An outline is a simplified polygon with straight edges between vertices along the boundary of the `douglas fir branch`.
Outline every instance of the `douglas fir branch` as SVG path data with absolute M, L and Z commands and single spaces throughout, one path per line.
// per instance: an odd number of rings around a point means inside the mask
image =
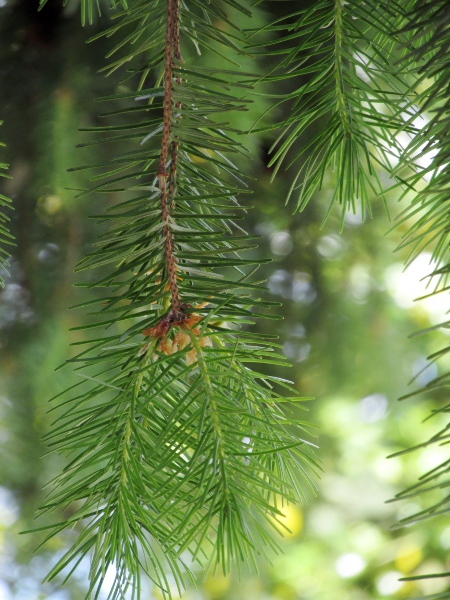
M 111 164 L 94 166 L 105 179 L 88 191 L 121 194 L 123 198 L 99 220 L 109 223 L 109 231 L 101 236 L 93 252 L 81 261 L 78 270 L 91 269 L 100 276 L 92 287 L 103 291 L 89 327 L 95 333 L 72 361 L 86 375 L 82 382 L 54 401 L 57 418 L 46 440 L 51 448 L 70 457 L 67 466 L 53 482 L 53 490 L 41 510 L 45 513 L 72 505 L 71 517 L 49 526 L 47 540 L 69 526 L 79 533 L 77 539 L 48 575 L 49 581 L 90 556 L 90 595 L 95 598 L 110 567 L 116 576 L 108 597 L 120 599 L 128 589 L 138 598 L 145 572 L 168 598 L 175 589 L 182 590 L 194 564 L 214 564 L 226 573 L 234 563 L 256 564 L 256 557 L 278 550 L 271 530 L 282 530 L 283 507 L 304 497 L 303 484 L 315 488 L 310 477 L 318 468 L 309 442 L 303 439 L 307 425 L 297 419 L 296 392 L 288 382 L 263 373 L 265 364 L 286 364 L 274 337 L 251 332 L 254 319 L 277 318 L 270 302 L 259 298 L 266 286 L 254 277 L 258 266 L 246 253 L 256 242 L 238 224 L 244 210 L 236 198 L 247 191 L 237 162 L 246 156 L 241 133 L 229 116 L 246 110 L 252 94 L 252 76 L 239 70 L 239 61 L 248 43 L 236 23 L 250 17 L 248 8 L 233 1 L 202 3 L 173 0 L 136 0 L 122 7 L 105 36 L 124 36 L 112 53 L 111 70 L 136 62 L 137 89 L 103 99 L 111 125 L 94 128 L 95 135 L 111 140 L 129 134 L 129 151 L 114 158 Z M 204 66 L 196 48 L 208 47 L 228 58 L 229 68 L 222 70 Z
M 105 71 L 124 74 L 120 92 L 99 99 L 104 125 L 92 127 L 88 143 L 122 148 L 109 161 L 74 168 L 90 169 L 92 186 L 78 194 L 110 194 L 111 204 L 98 218 L 103 227 L 91 253 L 81 260 L 77 271 L 88 270 L 92 299 L 80 306 L 91 310 L 76 356 L 69 361 L 81 381 L 53 400 L 54 423 L 45 440 L 51 450 L 66 457 L 65 469 L 51 482 L 51 491 L 42 507 L 44 542 L 68 529 L 73 543 L 46 578 L 65 581 L 85 558 L 90 561 L 88 598 L 96 598 L 113 573 L 108 599 L 139 598 L 149 577 L 166 599 L 183 590 L 198 565 L 227 572 L 233 567 L 250 566 L 279 549 L 272 530 L 283 532 L 282 513 L 287 504 L 302 501 L 320 469 L 314 455 L 309 424 L 299 418 L 303 404 L 291 382 L 270 375 L 268 365 L 286 365 L 277 336 L 257 333 L 253 324 L 264 318 L 277 323 L 279 309 L 266 299 L 266 283 L 257 277 L 260 260 L 253 257 L 256 240 L 238 225 L 246 210 L 241 203 L 248 191 L 248 136 L 255 131 L 273 141 L 269 165 L 275 178 L 282 168 L 293 174 L 289 195 L 301 212 L 333 172 L 336 181 L 329 206 L 339 205 L 342 226 L 347 209 L 371 216 L 370 198 L 394 191 L 412 201 L 397 221 L 406 231 L 402 247 L 410 248 L 408 263 L 431 243 L 435 262 L 433 294 L 448 289 L 450 122 L 450 8 L 448 0 L 329 0 L 280 2 L 280 17 L 270 23 L 261 0 L 113 0 L 106 6 L 109 27 L 102 34 L 111 46 Z M 446 461 L 398 498 L 449 487 Z M 242 124 L 256 94 L 268 107 L 245 132 Z M 99 0 L 80 0 L 82 23 L 92 23 Z M 446 498 L 405 520 L 421 520 L 446 509 Z M 11 243 L 6 212 L 0 214 L 0 242 Z M 448 373 L 427 383 L 427 391 L 448 386 Z M 441 443 L 449 436 L 444 429 L 427 443 Z M 431 163 L 423 169 L 420 159 L 428 153 Z M 6 264 L 7 251 L 0 251 L 0 267 Z M 10 200 L 0 195 L 2 209 Z M 449 347 L 432 357 L 445 356 Z

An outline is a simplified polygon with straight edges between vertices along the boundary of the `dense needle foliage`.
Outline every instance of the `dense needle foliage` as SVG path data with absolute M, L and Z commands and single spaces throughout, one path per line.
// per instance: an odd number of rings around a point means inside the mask
M 97 597 L 110 567 L 115 571 L 109 598 L 139 597 L 143 570 L 168 597 L 172 579 L 181 593 L 193 563 L 212 563 L 226 574 L 234 563 L 256 563 L 256 557 L 278 549 L 269 529 L 280 529 L 284 506 L 303 499 L 305 485 L 315 489 L 311 476 L 320 469 L 311 449 L 309 427 L 289 405 L 303 401 L 289 382 L 264 373 L 264 365 L 285 365 L 276 335 L 255 334 L 252 327 L 256 319 L 278 319 L 272 303 L 264 299 L 264 282 L 257 279 L 260 261 L 252 256 L 256 241 L 239 226 L 247 184 L 245 169 L 248 153 L 239 119 L 257 92 L 273 104 L 251 129 L 267 136 L 276 131 L 271 151 L 274 178 L 284 167 L 297 167 L 288 196 L 297 195 L 297 209 L 302 210 L 334 169 L 337 183 L 331 200 L 341 205 L 341 225 L 348 209 L 371 215 L 369 198 L 393 187 L 412 199 L 399 224 L 410 223 L 403 246 L 412 245 L 411 259 L 431 243 L 437 265 L 432 277 L 439 281 L 433 293 L 447 290 L 448 256 L 448 135 L 450 12 L 446 2 L 323 0 L 314 3 L 280 2 L 282 16 L 264 27 L 240 27 L 252 17 L 252 2 L 176 0 L 121 0 L 103 8 L 111 15 L 110 28 L 101 34 L 113 43 L 105 72 L 123 71 L 122 91 L 100 99 L 106 124 L 89 129 L 93 137 L 82 145 L 127 143 L 128 149 L 99 164 L 76 167 L 93 170 L 92 187 L 77 194 L 109 193 L 122 198 L 98 218 L 103 231 L 91 252 L 79 263 L 78 270 L 89 270 L 87 287 L 103 292 L 80 308 L 89 309 L 86 338 L 72 361 L 83 380 L 54 400 L 55 421 L 46 441 L 51 449 L 68 457 L 68 464 L 54 480 L 42 513 L 71 509 L 65 520 L 43 527 L 48 540 L 69 526 L 79 530 L 78 539 L 47 576 L 50 581 L 62 572 L 69 577 L 83 557 L 90 556 L 90 596 Z M 418 495 L 446 486 L 447 461 L 399 497 Z M 97 0 L 81 0 L 82 24 L 92 23 L 103 4 Z M 448 499 L 440 498 L 407 522 L 447 511 Z M 227 64 L 227 68 L 212 68 L 203 61 L 205 50 Z M 288 117 L 269 123 L 270 110 L 289 106 Z M 447 385 L 448 374 L 429 382 L 428 389 Z M 239 68 L 251 59 L 262 75 Z M 429 440 L 433 443 L 446 441 L 446 429 Z M 284 93 L 283 86 L 295 80 L 297 88 Z M 0 235 L 7 234 L 0 214 Z M 448 347 L 432 358 L 447 354 Z
M 414 2 L 402 31 L 412 42 L 405 60 L 406 67 L 415 73 L 414 100 L 410 103 L 414 108 L 414 118 L 422 124 L 419 131 L 406 147 L 398 167 L 412 166 L 418 173 L 408 177 L 407 184 L 418 191 L 401 217 L 401 222 L 413 219 L 413 224 L 408 228 L 401 246 L 409 249 L 409 261 L 413 260 L 423 249 L 431 247 L 435 265 L 428 279 L 429 297 L 448 292 L 448 274 L 450 270 L 448 250 L 449 244 L 449 213 L 448 208 L 450 185 L 449 164 L 450 160 L 449 129 L 450 37 L 450 8 L 445 1 L 437 2 Z M 450 482 L 448 475 L 448 459 L 424 473 L 418 482 L 398 495 L 397 500 L 420 498 L 421 509 L 402 519 L 402 525 L 448 514 L 449 498 L 446 491 Z M 446 370 L 437 377 L 432 378 L 425 387 L 406 396 L 413 396 L 424 391 L 447 391 L 450 373 Z M 411 450 L 448 443 L 448 424 L 430 438 Z M 447 346 L 432 354 L 429 358 L 432 363 L 444 361 L 450 350 Z M 448 413 L 450 406 L 445 394 L 443 404 L 432 413 L 436 415 Z M 418 334 L 427 334 L 436 329 L 448 330 L 450 322 L 447 320 Z M 448 576 L 448 572 L 428 575 L 430 577 Z M 417 164 L 424 156 L 425 162 L 419 171 Z M 420 579 L 425 577 L 419 575 L 410 579 Z M 424 80 L 427 84 L 424 90 Z
M 56 405 L 63 408 L 47 438 L 50 447 L 69 454 L 71 460 L 57 480 L 43 511 L 83 501 L 67 521 L 51 526 L 49 537 L 84 519 L 90 519 L 76 543 L 49 574 L 50 580 L 67 565 L 91 553 L 91 588 L 95 596 L 110 564 L 117 570 L 110 597 L 119 599 L 129 586 L 138 595 L 142 567 L 166 595 L 171 593 L 166 573 L 167 565 L 181 591 L 184 571 L 190 571 L 186 559 L 204 562 L 210 554 L 226 573 L 234 560 L 249 562 L 276 545 L 263 523 L 274 527 L 286 501 L 295 502 L 304 495 L 297 478 L 300 471 L 311 486 L 309 472 L 316 466 L 308 444 L 301 437 L 303 426 L 280 402 L 297 400 L 289 383 L 264 374 L 263 365 L 285 362 L 270 337 L 253 334 L 248 328 L 256 318 L 270 318 L 271 303 L 254 298 L 260 287 L 253 276 L 255 259 L 240 256 L 255 244 L 237 225 L 242 210 L 235 196 L 243 192 L 240 171 L 227 156 L 246 153 L 236 136 L 240 132 L 226 121 L 227 112 L 245 110 L 250 86 L 245 83 L 246 74 L 235 70 L 213 71 L 183 57 L 184 23 L 196 24 L 190 35 L 197 46 L 215 48 L 216 53 L 240 54 L 236 42 L 242 35 L 236 26 L 229 40 L 211 22 L 229 23 L 225 11 L 227 3 L 202 6 L 141 0 L 119 15 L 105 35 L 128 34 L 111 52 L 110 70 L 141 58 L 139 90 L 100 100 L 114 104 L 104 115 L 115 118 L 114 124 L 96 128 L 101 142 L 128 139 L 136 144 L 107 164 L 96 165 L 93 192 L 121 191 L 125 198 L 100 219 L 111 226 L 78 268 L 89 268 L 102 275 L 91 286 L 107 289 L 89 327 L 106 329 L 106 333 L 87 342 L 88 346 L 72 360 L 81 363 L 86 381 L 68 392 L 70 396 Z M 247 9 L 230 2 L 232 9 L 246 13 Z
M 275 178 L 282 165 L 298 168 L 293 179 L 289 196 L 295 192 L 297 208 L 303 210 L 317 188 L 321 188 L 328 172 L 334 169 L 337 183 L 330 206 L 336 201 L 341 207 L 342 223 L 347 210 L 354 212 L 360 207 L 363 214 L 372 214 L 368 198 L 373 195 L 383 195 L 385 186 L 380 179 L 380 174 L 394 175 L 392 165 L 402 152 L 401 142 L 395 134 L 401 128 L 411 135 L 417 133 L 413 122 L 404 124 L 404 114 L 399 114 L 398 107 L 409 97 L 410 91 L 404 70 L 394 59 L 399 45 L 393 34 L 399 29 L 404 17 L 400 3 L 320 0 L 307 9 L 303 8 L 282 17 L 261 32 L 256 31 L 251 39 L 270 34 L 270 42 L 263 40 L 263 47 L 255 46 L 259 53 L 277 58 L 276 64 L 265 80 L 277 82 L 296 78 L 296 90 L 275 96 L 276 102 L 271 109 L 289 102 L 290 116 L 281 122 L 276 122 L 261 130 L 280 130 L 279 134 L 273 145 L 272 164 Z

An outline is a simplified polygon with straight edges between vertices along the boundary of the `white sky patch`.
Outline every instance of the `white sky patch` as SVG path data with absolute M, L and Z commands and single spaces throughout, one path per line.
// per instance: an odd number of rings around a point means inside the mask
M 5 527 L 11 526 L 17 519 L 19 515 L 19 507 L 10 491 L 4 487 L 0 487 L 0 524 Z M 1 593 L 0 598 L 2 598 Z
M 450 307 L 448 293 L 443 292 L 415 303 L 415 299 L 431 293 L 435 282 L 431 281 L 428 276 L 433 270 L 433 264 L 431 261 L 431 254 L 427 252 L 422 252 L 405 271 L 402 263 L 395 263 L 387 268 L 384 273 L 384 278 L 387 290 L 398 306 L 405 309 L 420 308 L 426 312 L 432 324 L 437 324 L 449 319 L 447 312 Z
M 354 58 L 356 62 L 356 72 L 359 78 L 367 83 L 371 83 L 371 78 L 368 76 L 367 71 L 360 64 L 367 66 L 369 63 L 368 56 L 358 52 L 354 54 Z
M 421 472 L 426 472 L 430 470 L 434 469 L 440 465 L 448 460 L 448 449 L 445 447 L 436 446 L 432 445 L 424 449 L 419 455 L 417 463 L 419 468 Z
M 425 169 L 429 167 L 437 153 L 436 149 L 432 149 L 416 159 L 415 162 L 421 167 Z M 420 131 L 428 125 L 429 120 L 422 115 L 418 115 L 412 122 L 411 125 L 416 129 Z M 405 132 L 401 132 L 397 137 L 397 139 L 403 148 L 407 148 L 414 136 Z M 424 144 L 417 149 L 416 155 L 419 155 L 425 148 L 426 144 Z M 403 119 L 406 121 L 410 119 L 410 115 L 406 114 L 402 114 Z M 424 175 L 424 179 L 428 181 L 432 175 L 430 173 Z M 439 170 L 443 169 L 441 166 Z
M 0 598 L 3 600 L 13 600 L 13 597 L 6 583 L 1 580 L 0 581 Z
M 370 85 L 375 81 L 379 72 L 379 67 L 373 63 L 373 59 L 365 53 L 357 52 L 353 55 L 356 73 L 361 80 Z M 406 149 L 414 138 L 414 134 L 403 130 L 396 135 L 397 146 L 391 145 L 386 141 L 385 146 L 386 151 L 385 156 L 392 168 L 398 164 L 402 151 Z M 410 104 L 402 113 L 395 115 L 417 131 L 422 131 L 428 124 L 430 120 L 425 115 L 421 114 L 418 105 Z M 430 149 L 422 155 L 420 154 L 426 149 L 426 142 L 416 149 L 412 158 L 418 168 L 427 169 L 431 164 L 437 153 L 437 149 Z M 371 107 L 388 116 L 389 112 L 386 105 L 381 102 L 379 97 L 369 95 L 367 101 L 362 103 L 366 108 Z M 423 174 L 423 178 L 426 182 L 430 180 L 434 172 L 438 173 L 448 165 L 441 165 L 437 170 Z M 399 110 L 403 106 L 399 104 Z M 402 150 L 398 148 L 399 144 Z
M 412 158 L 416 166 L 425 170 L 430 166 L 437 153 L 437 149 L 431 149 L 421 155 L 425 148 L 426 142 L 416 149 Z M 414 138 L 413 134 L 405 131 L 401 131 L 396 136 L 396 140 L 403 150 L 407 149 L 411 142 Z M 410 125 L 420 132 L 424 128 L 429 124 L 429 119 L 419 113 L 411 122 Z M 389 148 L 390 152 L 386 154 L 392 167 L 396 166 L 399 162 L 400 156 L 399 150 L 393 144 Z M 405 112 L 400 115 L 405 123 L 410 121 L 412 115 Z M 424 173 L 423 176 L 424 181 L 429 181 L 435 171 L 431 171 L 428 173 Z M 436 171 L 438 173 L 447 166 L 442 164 Z M 410 111 L 419 111 L 418 107 L 411 107 Z
M 109 593 L 115 581 L 117 573 L 117 569 L 115 565 L 110 565 L 107 570 L 100 589 L 99 600 L 105 600 L 109 597 Z M 132 591 L 128 590 L 124 596 L 124 600 L 132 600 Z M 85 565 L 89 570 L 89 561 L 86 561 Z M 85 580 L 89 572 L 88 570 L 84 577 Z M 81 577 L 79 578 L 83 580 Z M 80 575 L 80 573 L 77 574 Z M 142 595 L 145 596 L 145 594 Z

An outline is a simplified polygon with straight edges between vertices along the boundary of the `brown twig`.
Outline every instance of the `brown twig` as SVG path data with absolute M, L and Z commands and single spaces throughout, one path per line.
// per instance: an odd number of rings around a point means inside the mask
M 171 201 L 171 211 L 173 211 L 175 207 L 175 194 L 178 159 L 178 153 L 179 143 L 176 138 L 174 138 L 171 145 L 171 161 L 169 183 L 169 197 Z M 179 0 L 176 1 L 174 8 L 174 24 L 172 33 L 173 35 L 173 56 L 177 61 L 181 61 L 180 40 Z M 180 101 L 175 104 L 177 111 L 181 110 L 182 105 Z M 182 83 L 182 79 L 179 75 L 176 79 L 176 84 L 181 85 Z M 172 68 L 175 66 L 173 61 Z
M 169 150 L 173 104 L 172 100 L 173 90 L 173 76 L 174 58 L 180 59 L 179 34 L 179 0 L 167 0 L 167 14 L 164 67 L 164 92 L 163 115 L 163 126 L 161 148 L 158 170 L 158 176 L 161 199 L 161 216 L 163 223 L 164 251 L 171 297 L 171 313 L 176 319 L 183 314 L 179 294 L 176 270 L 176 259 L 174 255 L 173 238 L 169 223 L 170 212 L 169 207 L 169 200 L 174 198 L 178 148 L 177 142 L 172 142 L 170 174 L 166 172 Z M 169 177 L 169 186 L 166 184 Z

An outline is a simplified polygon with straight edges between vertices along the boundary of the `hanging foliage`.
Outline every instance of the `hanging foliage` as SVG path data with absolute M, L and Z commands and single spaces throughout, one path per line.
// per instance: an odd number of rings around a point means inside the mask
M 190 562 L 212 561 L 227 573 L 233 563 L 255 563 L 255 557 L 278 549 L 269 529 L 283 529 L 279 519 L 286 503 L 302 500 L 304 483 L 315 489 L 309 475 L 318 469 L 309 442 L 303 439 L 306 423 L 298 420 L 289 403 L 300 401 L 290 383 L 264 374 L 264 364 L 286 364 L 273 336 L 256 335 L 251 328 L 255 319 L 277 319 L 272 303 L 258 298 L 265 288 L 256 278 L 257 261 L 250 254 L 255 240 L 238 226 L 243 209 L 236 198 L 247 191 L 241 170 L 231 159 L 247 153 L 238 138 L 240 132 L 228 122 L 230 113 L 246 110 L 251 87 L 236 66 L 244 34 L 226 17 L 227 6 L 248 16 L 248 8 L 231 0 L 212 4 L 182 3 L 177 0 L 134 0 L 104 35 L 123 36 L 111 53 L 110 71 L 139 60 L 139 88 L 100 100 L 113 108 L 104 113 L 116 123 L 96 128 L 94 143 L 129 139 L 131 149 L 106 164 L 96 165 L 95 185 L 84 193 L 111 192 L 122 197 L 100 220 L 110 226 L 77 269 L 91 269 L 99 278 L 88 287 L 105 289 L 87 329 L 101 330 L 71 362 L 80 365 L 83 381 L 54 402 L 58 416 L 45 440 L 53 450 L 69 456 L 70 461 L 54 482 L 43 512 L 74 505 L 70 518 L 49 527 L 48 539 L 67 527 L 85 524 L 76 542 L 49 573 L 48 580 L 90 555 L 90 594 L 97 595 L 109 566 L 116 570 L 110 598 L 121 598 L 129 587 L 138 597 L 142 570 L 170 597 L 169 571 L 181 591 Z M 183 60 L 183 45 L 193 42 L 195 47 L 210 49 L 229 60 L 230 70 L 212 70 L 201 64 L 201 56 Z
M 46 440 L 50 447 L 70 459 L 41 510 L 45 513 L 72 506 L 69 518 L 48 528 L 47 540 L 70 526 L 79 532 L 77 540 L 48 575 L 49 581 L 63 571 L 70 573 L 84 557 L 90 556 L 90 595 L 96 598 L 110 567 L 115 571 L 109 598 L 122 598 L 127 590 L 139 598 L 142 571 L 170 598 L 172 577 L 180 592 L 193 563 L 212 564 L 228 573 L 232 564 L 255 563 L 256 556 L 278 550 L 269 528 L 280 529 L 284 505 L 301 500 L 319 467 L 313 455 L 308 424 L 298 418 L 301 400 L 289 382 L 264 374 L 264 364 L 286 365 L 275 335 L 257 335 L 252 328 L 256 319 L 278 319 L 272 304 L 264 299 L 264 283 L 256 278 L 259 262 L 252 254 L 256 241 L 238 226 L 244 212 L 240 197 L 247 192 L 245 168 L 247 153 L 236 117 L 247 110 L 261 78 L 272 93 L 259 92 L 289 114 L 266 125 L 264 114 L 252 131 L 278 133 L 271 150 L 275 177 L 282 167 L 296 167 L 289 195 L 298 194 L 296 208 L 302 211 L 333 170 L 337 181 L 331 201 L 341 207 L 341 226 L 347 210 L 371 216 L 370 197 L 394 189 L 414 199 L 397 223 L 411 223 L 401 247 L 412 247 L 408 262 L 432 242 L 439 290 L 445 292 L 448 269 L 448 64 L 450 12 L 446 2 L 322 0 L 291 10 L 266 27 L 240 28 L 240 20 L 251 17 L 250 3 L 228 0 L 200 2 L 196 0 L 120 0 L 105 8 L 112 16 L 110 28 L 101 35 L 115 41 L 105 72 L 122 71 L 125 77 L 121 92 L 101 99 L 108 125 L 92 128 L 92 144 L 126 142 L 129 148 L 105 163 L 80 167 L 94 170 L 91 188 L 80 193 L 109 193 L 116 201 L 98 219 L 106 229 L 77 270 L 90 270 L 88 287 L 100 295 L 82 307 L 94 306 L 81 351 L 71 360 L 84 380 L 54 400 L 55 422 Z M 446 484 L 446 461 L 400 498 L 422 494 Z M 241 61 L 255 55 L 264 57 L 265 76 L 243 72 Z M 82 23 L 91 23 L 103 5 L 97 0 L 81 0 Z M 408 522 L 447 511 L 446 498 L 409 518 Z M 227 68 L 212 68 L 203 61 L 203 50 L 216 55 Z M 432 390 L 447 384 L 448 374 L 430 382 Z M 296 89 L 283 92 L 287 80 L 296 82 Z M 429 442 L 444 442 L 446 429 Z

